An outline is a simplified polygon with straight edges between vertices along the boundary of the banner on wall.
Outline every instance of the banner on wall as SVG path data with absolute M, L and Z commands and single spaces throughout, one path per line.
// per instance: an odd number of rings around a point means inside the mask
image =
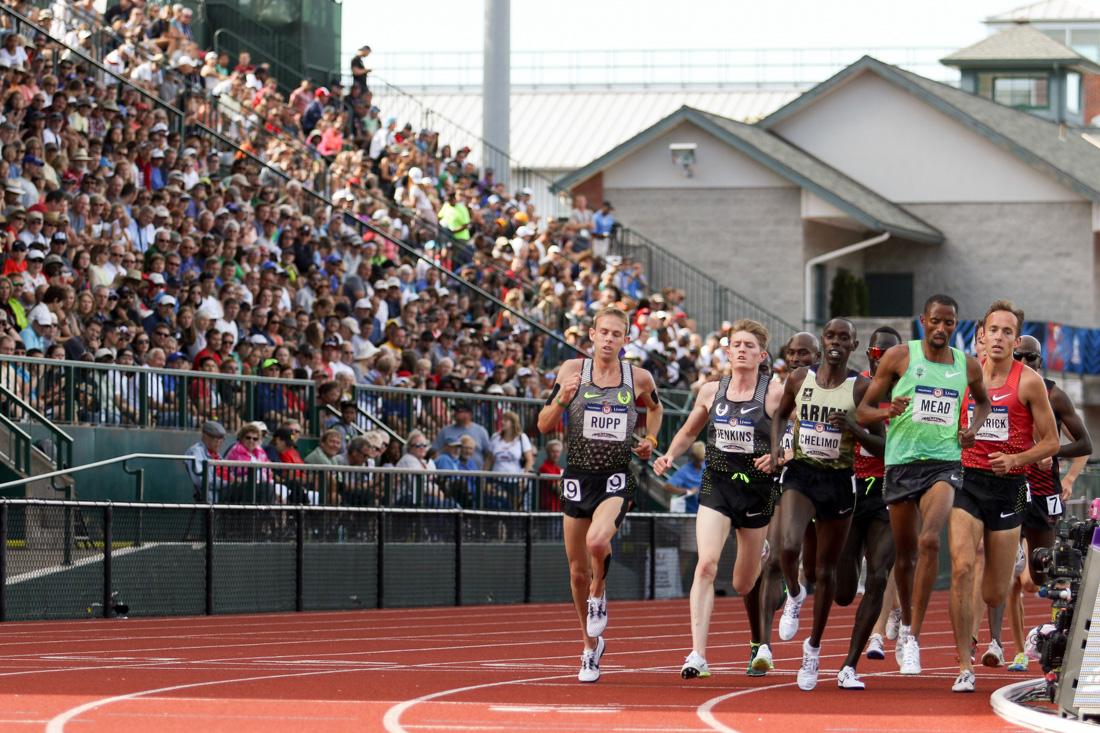
M 1041 322 L 1025 321 L 1022 330 L 1024 335 L 1034 336 L 1043 346 L 1044 368 L 1051 371 L 1070 372 L 1082 374 L 1100 374 L 1100 330 L 1071 326 L 1054 322 Z M 951 345 L 970 354 L 974 354 L 978 320 L 964 320 L 958 322 Z M 914 338 L 923 338 L 924 331 L 918 318 L 913 320 Z

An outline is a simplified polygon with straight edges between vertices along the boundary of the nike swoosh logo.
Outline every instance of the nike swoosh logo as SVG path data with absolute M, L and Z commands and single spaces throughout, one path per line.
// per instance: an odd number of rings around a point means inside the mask
M 1006 398 L 1010 395 L 1000 395 L 998 396 L 991 396 L 992 401 L 996 402 Z
M 751 513 L 746 512 L 744 517 L 753 517 L 762 515 L 763 512 L 759 512 Z
M 952 378 L 959 375 L 962 372 L 956 371 L 954 372 L 945 372 L 944 375 L 947 378 Z
M 601 396 L 602 392 L 598 392 L 591 393 L 586 391 L 583 395 L 585 399 L 589 399 Z
M 1002 518 L 1006 518 L 1014 516 L 1017 512 L 1010 512 L 1008 513 L 1001 513 L 1000 516 Z
M 852 507 L 848 507 L 838 512 L 838 514 L 843 515 L 847 513 L 852 511 Z
M 753 411 L 757 409 L 757 406 L 752 406 L 748 408 L 742 408 L 739 412 L 743 415 Z

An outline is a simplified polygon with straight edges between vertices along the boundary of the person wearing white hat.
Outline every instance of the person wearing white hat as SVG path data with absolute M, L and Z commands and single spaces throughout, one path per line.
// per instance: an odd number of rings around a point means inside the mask
M 38 349 L 44 352 L 56 340 L 58 319 L 56 315 L 45 309 L 40 309 L 34 315 L 27 327 L 20 332 L 20 339 L 27 350 Z

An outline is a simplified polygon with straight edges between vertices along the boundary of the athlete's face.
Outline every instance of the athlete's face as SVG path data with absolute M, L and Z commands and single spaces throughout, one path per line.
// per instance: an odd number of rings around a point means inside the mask
M 828 363 L 834 366 L 845 366 L 852 351 L 859 345 L 855 337 L 855 330 L 849 322 L 839 319 L 835 319 L 827 323 L 822 333 L 823 353 L 823 359 Z
M 1026 335 L 1019 338 L 1019 343 L 1013 353 L 1013 358 L 1022 362 L 1033 369 L 1038 370 L 1042 367 L 1042 351 L 1040 343 L 1035 337 Z
M 984 345 L 987 358 L 997 361 L 1003 361 L 1011 358 L 1013 350 L 1019 345 L 1018 323 L 1015 315 L 1007 311 L 996 311 L 988 315 L 982 330 L 983 334 L 982 341 Z
M 746 331 L 733 332 L 729 337 L 729 343 L 727 350 L 730 363 L 734 369 L 742 369 L 755 370 L 759 368 L 760 363 L 767 358 L 767 354 L 762 348 L 756 336 Z
M 820 350 L 816 337 L 807 333 L 801 333 L 794 336 L 789 343 L 786 352 L 786 359 L 789 369 L 793 370 L 802 367 L 808 367 L 817 362 L 820 356 Z
M 953 334 L 957 324 L 957 312 L 953 306 L 937 303 L 933 303 L 928 310 L 921 314 L 920 320 L 925 330 L 925 339 L 929 345 L 939 348 L 947 346 Z
M 873 376 L 875 375 L 879 362 L 888 349 L 900 343 L 899 339 L 890 333 L 881 332 L 873 335 L 867 353 L 869 364 L 869 373 Z
M 606 359 L 617 359 L 626 342 L 626 324 L 619 318 L 610 315 L 597 319 L 590 331 L 590 339 L 592 340 L 595 354 Z

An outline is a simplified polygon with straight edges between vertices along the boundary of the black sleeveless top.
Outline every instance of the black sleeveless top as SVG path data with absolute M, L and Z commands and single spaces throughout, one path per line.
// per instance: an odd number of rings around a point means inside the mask
M 771 480 L 772 476 L 756 469 L 753 463 L 756 458 L 769 453 L 771 448 L 770 434 L 772 423 L 771 417 L 766 413 L 765 401 L 770 381 L 769 375 L 759 374 L 753 397 L 747 401 L 730 401 L 727 397 L 731 376 L 725 376 L 720 381 L 709 414 L 706 444 L 706 470 L 717 475 L 744 473 L 754 480 Z
M 582 367 L 580 384 L 568 407 L 568 422 L 565 435 L 568 466 L 571 470 L 599 473 L 624 472 L 631 462 L 631 441 L 638 415 L 635 400 L 632 366 L 620 360 L 622 376 L 620 384 L 612 387 L 599 387 L 592 383 L 593 361 L 585 358 Z

